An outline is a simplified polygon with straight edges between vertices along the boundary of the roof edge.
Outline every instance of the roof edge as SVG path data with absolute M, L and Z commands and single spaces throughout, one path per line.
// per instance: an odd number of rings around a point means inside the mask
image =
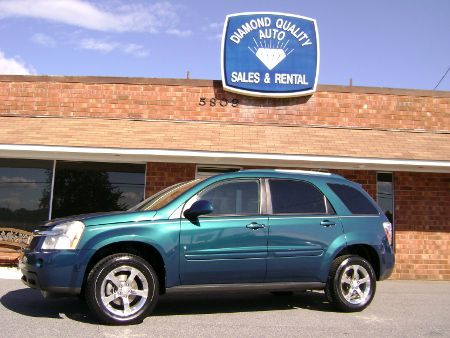
M 356 157 L 289 154 L 278 154 L 206 151 L 190 150 L 144 149 L 126 148 L 96 148 L 90 147 L 66 146 L 19 145 L 13 144 L 0 144 L 0 157 L 12 158 L 43 159 L 53 160 L 88 161 L 134 163 L 159 162 L 188 163 L 226 165 L 270 166 L 280 168 L 315 168 L 373 170 L 408 171 L 450 173 L 450 161 L 440 160 L 425 160 Z
M 221 87 L 223 83 L 219 80 L 195 79 L 167 78 L 122 77 L 102 76 L 64 76 L 42 75 L 0 75 L 0 82 L 51 82 L 74 83 L 99 84 L 110 84 L 151 85 L 182 86 L 209 87 Z M 414 89 L 393 88 L 381 87 L 354 86 L 336 85 L 317 85 L 317 92 L 330 92 L 351 93 L 374 94 L 390 95 L 411 96 L 440 97 L 450 97 L 450 91 L 441 91 Z

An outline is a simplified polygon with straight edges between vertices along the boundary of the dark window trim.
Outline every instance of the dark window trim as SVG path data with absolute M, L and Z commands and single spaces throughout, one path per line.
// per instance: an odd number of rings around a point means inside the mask
M 335 209 L 332 204 L 326 196 L 324 193 L 325 204 L 326 206 L 326 215 L 335 215 L 337 214 L 335 210 Z
M 251 213 L 247 214 L 225 214 L 207 215 L 203 215 L 199 216 L 199 218 L 204 219 L 223 218 L 229 218 L 233 217 L 235 218 L 239 218 L 246 217 L 244 218 L 251 217 L 263 217 L 267 215 L 265 215 L 260 213 L 258 214 Z M 183 218 L 184 219 L 185 219 L 184 215 Z
M 286 216 L 298 215 L 305 216 L 311 215 L 312 216 L 320 216 L 322 215 L 327 216 L 331 216 L 336 215 L 335 210 L 331 203 L 322 190 L 314 184 L 306 180 L 291 178 L 283 178 L 269 177 L 264 179 L 265 181 L 265 185 L 267 192 L 267 211 L 269 215 Z M 294 181 L 306 183 L 311 185 L 323 195 L 326 213 L 298 213 L 300 212 L 294 213 L 273 213 L 272 197 L 272 193 L 270 189 L 269 180 L 275 180 Z M 330 205 L 332 213 L 327 212 Z

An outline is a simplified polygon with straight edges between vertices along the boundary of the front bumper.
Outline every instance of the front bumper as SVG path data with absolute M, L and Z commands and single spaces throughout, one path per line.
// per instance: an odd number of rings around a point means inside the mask
M 24 284 L 32 288 L 51 293 L 58 293 L 75 295 L 80 293 L 83 281 L 84 269 L 79 263 L 80 250 L 49 250 L 47 251 L 25 251 L 24 255 L 19 261 L 19 267 L 23 275 L 22 280 Z

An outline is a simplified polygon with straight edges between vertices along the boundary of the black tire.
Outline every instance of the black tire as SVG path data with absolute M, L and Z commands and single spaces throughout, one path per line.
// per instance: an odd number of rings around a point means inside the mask
M 126 253 L 120 253 L 106 257 L 99 261 L 89 273 L 86 284 L 85 293 L 85 297 L 87 304 L 91 311 L 102 323 L 116 325 L 123 325 L 139 323 L 153 310 L 158 300 L 159 294 L 159 284 L 157 275 L 151 265 L 141 257 Z
M 332 263 L 325 291 L 326 296 L 331 303 L 340 310 L 346 312 L 354 312 L 361 311 L 367 307 L 372 301 L 376 290 L 376 277 L 373 269 L 369 262 L 359 256 L 351 255 L 337 257 Z

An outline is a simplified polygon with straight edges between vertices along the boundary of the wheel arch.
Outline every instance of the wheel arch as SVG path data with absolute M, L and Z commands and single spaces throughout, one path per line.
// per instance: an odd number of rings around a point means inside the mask
M 369 262 L 374 270 L 377 280 L 380 280 L 380 259 L 378 254 L 376 250 L 371 246 L 367 244 L 352 244 L 344 248 L 334 257 L 335 259 L 341 256 L 346 255 L 357 255 L 363 258 Z
M 95 252 L 90 259 L 86 266 L 81 291 L 83 295 L 88 276 L 93 267 L 102 259 L 113 254 L 122 253 L 129 253 L 141 257 L 151 264 L 157 275 L 160 287 L 160 294 L 165 293 L 165 282 L 166 272 L 165 263 L 159 251 L 153 246 L 147 243 L 136 241 L 121 241 L 108 244 L 102 247 Z

